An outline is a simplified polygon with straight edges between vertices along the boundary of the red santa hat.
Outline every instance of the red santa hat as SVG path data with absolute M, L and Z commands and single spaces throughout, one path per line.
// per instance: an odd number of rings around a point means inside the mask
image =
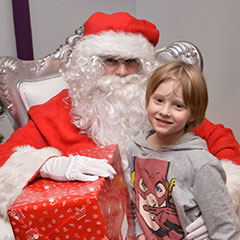
M 87 56 L 91 56 L 95 55 L 102 56 L 114 56 L 127 59 L 132 58 L 140 58 L 152 61 L 154 58 L 154 47 L 157 45 L 159 37 L 159 31 L 155 25 L 145 20 L 136 19 L 136 18 L 125 12 L 120 12 L 112 14 L 106 14 L 101 12 L 97 12 L 92 15 L 84 24 L 84 32 L 82 41 L 80 41 L 76 48 L 83 54 Z

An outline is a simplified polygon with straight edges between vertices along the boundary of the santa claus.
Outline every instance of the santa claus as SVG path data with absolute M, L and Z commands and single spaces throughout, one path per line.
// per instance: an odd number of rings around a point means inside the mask
M 147 78 L 152 70 L 156 67 L 155 48 L 159 38 L 159 32 L 155 25 L 145 20 L 139 20 L 126 13 L 117 13 L 109 15 L 98 12 L 91 16 L 84 25 L 84 36 L 74 47 L 71 63 L 64 75 L 66 80 L 69 85 L 69 89 L 63 91 L 43 105 L 33 106 L 29 111 L 29 120 L 27 124 L 13 133 L 10 139 L 4 144 L 0 145 L 0 218 L 3 225 L 7 220 L 7 210 L 21 192 L 24 186 L 38 175 L 56 180 L 65 181 L 77 180 L 82 181 L 95 181 L 99 176 L 108 177 L 113 177 L 115 171 L 105 160 L 99 161 L 89 158 L 82 157 L 78 155 L 79 150 L 96 146 L 102 146 L 112 144 L 119 144 L 125 172 L 127 178 L 129 177 L 127 155 L 128 144 L 137 133 L 142 129 L 148 128 L 145 111 L 145 89 Z M 240 171 L 231 161 L 240 164 L 240 157 L 239 146 L 230 129 L 226 129 L 221 125 L 214 125 L 206 119 L 203 125 L 194 130 L 195 133 L 206 140 L 210 151 L 220 159 L 228 159 L 227 165 L 235 171 Z M 200 218 L 200 224 L 190 225 L 190 239 L 197 236 L 202 236 L 198 239 L 203 239 L 208 235 Z M 236 187 L 234 178 L 230 185 Z M 202 226 L 199 231 L 194 231 L 196 227 Z

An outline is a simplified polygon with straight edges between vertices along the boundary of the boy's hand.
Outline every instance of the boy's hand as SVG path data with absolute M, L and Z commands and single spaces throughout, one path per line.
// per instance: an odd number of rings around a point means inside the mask
M 202 216 L 201 216 L 198 218 L 193 222 L 189 225 L 187 226 L 186 230 L 188 233 L 188 235 L 186 237 L 187 240 L 193 240 L 191 239 L 198 240 L 205 240 L 209 239 L 208 236 L 208 234 L 206 226 Z

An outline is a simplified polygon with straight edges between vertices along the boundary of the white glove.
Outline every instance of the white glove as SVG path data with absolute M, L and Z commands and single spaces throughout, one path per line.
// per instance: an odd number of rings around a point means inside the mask
M 201 216 L 196 219 L 196 220 L 186 227 L 186 232 L 187 230 L 188 234 L 186 237 L 187 240 L 206 240 L 210 239 L 208 234 L 206 226 L 204 221 L 202 215 Z
M 68 157 L 63 156 L 59 157 L 55 157 L 51 158 L 41 167 L 40 172 L 41 177 L 45 178 L 49 178 L 58 181 L 72 181 L 76 180 L 81 181 L 93 181 L 98 180 L 99 176 L 107 178 L 108 177 L 112 179 L 116 172 L 106 159 L 98 159 L 82 156 L 77 155 L 73 156 L 71 155 Z

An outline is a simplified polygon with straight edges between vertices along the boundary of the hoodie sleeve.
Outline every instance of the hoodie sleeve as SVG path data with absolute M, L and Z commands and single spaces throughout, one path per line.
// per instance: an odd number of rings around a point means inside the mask
M 215 162 L 210 162 L 197 171 L 195 175 L 193 191 L 195 199 L 200 209 L 210 237 L 212 239 L 220 239 L 224 240 L 227 239 L 231 239 L 239 230 L 239 221 L 235 211 L 234 206 L 227 189 L 225 183 L 225 178 L 226 176 L 222 167 L 218 162 L 214 161 Z M 200 157 L 212 159 L 207 154 L 203 155 Z
M 194 134 L 204 139 L 207 143 L 209 151 L 216 157 L 221 160 L 222 159 L 226 159 L 230 160 L 238 165 L 240 165 L 240 148 L 239 144 L 235 138 L 233 133 L 231 129 L 227 128 L 226 128 L 221 124 L 216 124 L 216 125 L 205 119 L 204 123 L 198 127 L 193 130 Z

